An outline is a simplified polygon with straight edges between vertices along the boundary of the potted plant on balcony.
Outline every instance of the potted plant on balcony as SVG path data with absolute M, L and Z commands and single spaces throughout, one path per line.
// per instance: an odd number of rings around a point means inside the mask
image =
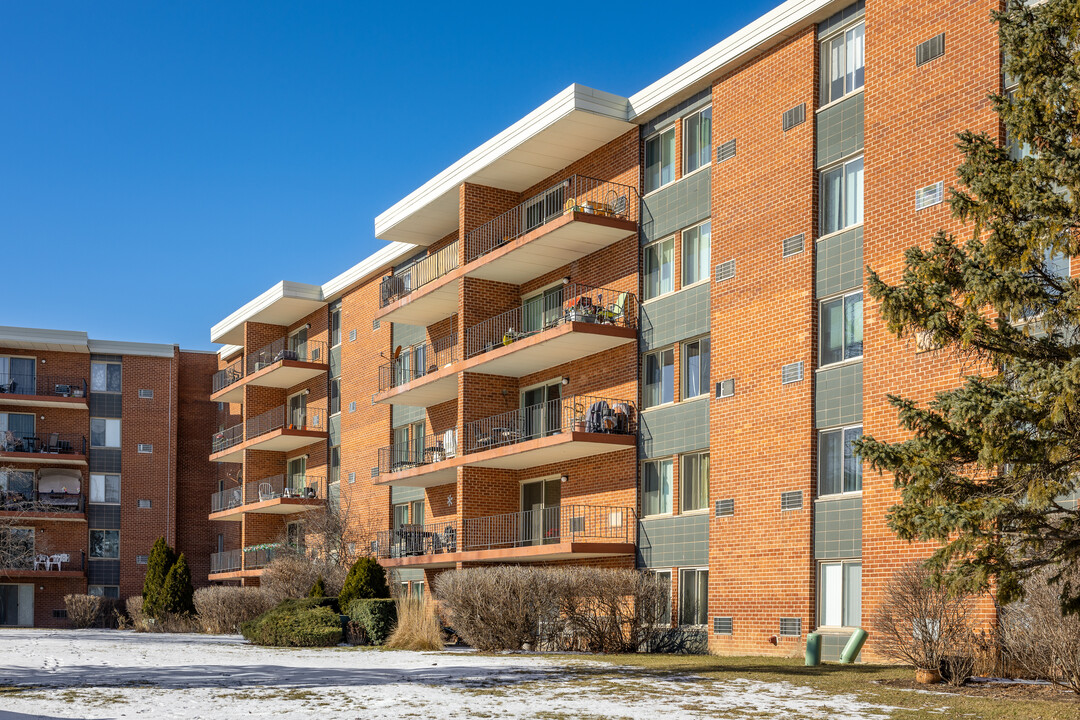
M 576 402 L 573 406 L 573 420 L 572 427 L 574 432 L 585 432 L 585 410 L 584 405 Z

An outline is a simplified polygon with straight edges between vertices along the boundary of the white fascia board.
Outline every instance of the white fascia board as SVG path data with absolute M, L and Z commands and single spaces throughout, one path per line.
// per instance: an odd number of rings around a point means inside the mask
M 107 355 L 129 355 L 173 358 L 177 345 L 118 341 L 101 340 L 89 339 L 88 344 L 91 353 Z
M 448 193 L 457 193 L 459 185 L 573 111 L 585 111 L 628 123 L 628 102 L 626 98 L 576 84 L 572 84 L 524 117 L 454 163 L 375 218 L 375 237 L 379 238 L 400 222 Z
M 87 332 L 75 331 L 0 326 L 0 348 L 7 346 L 28 349 L 53 349 L 62 351 L 89 353 Z
M 226 344 L 219 348 L 217 352 L 218 356 L 223 359 L 243 350 L 243 346 L 241 345 Z
M 322 298 L 327 302 L 333 301 L 349 287 L 374 275 L 380 273 L 383 269 L 410 254 L 418 252 L 417 246 L 405 243 L 395 242 L 387 245 L 321 286 Z
M 211 342 L 218 342 L 220 337 L 262 311 L 269 309 L 274 303 L 283 299 L 294 299 L 322 302 L 322 291 L 320 286 L 283 280 L 244 305 L 211 328 Z
M 808 25 L 822 20 L 838 10 L 851 4 L 855 0 L 789 0 L 736 32 L 675 70 L 630 97 L 630 120 L 642 125 L 668 106 L 706 87 L 718 75 L 756 56 L 751 51 L 761 52 L 793 35 Z

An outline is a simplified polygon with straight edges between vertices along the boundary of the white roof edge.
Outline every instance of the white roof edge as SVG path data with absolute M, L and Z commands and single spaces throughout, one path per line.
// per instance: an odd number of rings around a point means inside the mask
M 214 350 L 194 349 L 179 347 L 179 353 L 200 354 L 213 355 L 217 355 L 218 351 Z
M 627 98 L 574 83 L 507 128 L 465 155 L 389 208 L 375 218 L 375 237 L 379 238 L 383 233 L 407 217 L 449 191 L 456 188 L 480 167 L 486 166 L 574 110 L 581 110 L 628 122 L 629 103 Z
M 57 345 L 78 346 L 86 347 L 88 343 L 88 337 L 87 332 L 49 329 L 28 328 L 9 326 L 0 326 L 0 347 L 6 342 L 11 343 L 31 343 Z
M 143 343 L 139 342 L 115 341 L 89 339 L 88 346 L 91 353 L 114 355 L 133 355 L 157 357 L 173 357 L 178 346 L 171 344 Z
M 287 298 L 319 302 L 323 300 L 321 286 L 282 280 L 226 317 L 211 328 L 211 341 L 216 342 L 215 338 L 219 337 L 235 327 L 241 324 L 249 317 L 269 307 L 276 301 Z
M 225 344 L 216 351 L 219 357 L 224 358 L 244 349 L 242 345 Z
M 409 254 L 414 253 L 420 250 L 417 246 L 406 243 L 393 242 L 375 252 L 354 266 L 323 284 L 321 288 L 322 297 L 327 302 L 332 301 L 350 286 L 380 272 L 383 268 Z

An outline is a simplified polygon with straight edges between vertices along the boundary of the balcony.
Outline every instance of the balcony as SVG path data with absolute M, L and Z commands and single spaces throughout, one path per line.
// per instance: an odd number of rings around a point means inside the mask
M 393 405 L 432 406 L 458 397 L 457 369 L 453 366 L 460 358 L 460 348 L 456 345 L 454 336 L 447 336 L 422 345 L 409 347 L 395 353 L 396 357 L 379 368 L 379 391 L 374 402 Z
M 381 448 L 379 455 L 380 477 L 376 484 L 413 487 L 429 487 L 455 481 L 457 467 L 469 466 L 517 470 L 614 452 L 636 447 L 636 407 L 632 401 L 580 395 L 550 401 L 503 413 L 466 424 L 459 440 L 457 430 L 451 430 L 439 435 L 429 435 L 417 441 Z
M 266 543 L 241 549 L 232 550 L 211 554 L 209 580 L 225 580 L 259 576 L 265 568 L 274 558 L 276 552 L 280 546 L 276 543 Z
M 638 231 L 640 200 L 634 187 L 576 174 L 465 235 L 465 274 L 474 277 L 519 285 L 611 245 Z
M 282 515 L 306 512 L 326 505 L 326 478 L 311 475 L 301 476 L 275 475 L 246 485 L 217 492 L 211 495 L 211 521 L 240 521 L 245 513 L 277 514 Z
M 6 561 L 6 567 L 0 567 L 0 578 L 15 578 L 38 579 L 84 577 L 86 572 L 86 553 L 80 550 L 63 552 L 55 551 L 51 548 L 35 548 L 24 554 L 13 553 Z
M 544 562 L 629 555 L 634 553 L 636 516 L 631 508 L 587 505 L 562 505 L 513 513 L 422 525 L 407 525 L 397 529 L 378 533 L 372 550 L 384 566 L 393 567 L 421 566 L 430 568 L 451 567 L 460 562 Z
M 238 571 L 242 569 L 242 551 L 238 549 L 210 554 L 210 574 L 212 575 Z
M 520 377 L 637 341 L 638 304 L 636 295 L 630 292 L 590 286 L 578 283 L 569 283 L 555 291 L 525 302 L 520 306 L 468 328 L 465 334 L 465 361 L 459 370 L 487 374 Z
M 458 268 L 459 243 L 455 241 L 446 247 L 395 270 L 389 275 L 383 278 L 380 284 L 380 310 L 376 316 L 379 320 L 421 326 L 428 326 L 457 312 L 458 298 L 459 273 L 453 273 Z M 454 276 L 443 282 L 435 282 L 451 274 Z
M 212 376 L 212 386 L 211 395 L 215 396 L 221 391 L 233 385 L 243 379 L 243 359 L 242 357 L 225 368 L 218 371 Z
M 239 361 L 216 373 L 213 380 L 213 387 L 221 387 L 211 395 L 211 401 L 237 403 L 243 402 L 243 388 L 247 385 L 282 388 L 292 388 L 329 371 L 329 360 L 326 343 L 315 341 L 300 343 L 293 342 L 291 338 L 281 338 L 256 351 L 246 355 L 243 365 L 244 372 L 242 377 L 238 376 L 239 370 Z
M 276 452 L 288 452 L 328 438 L 325 407 L 290 407 L 282 405 L 249 419 L 244 423 L 213 434 L 210 460 L 214 462 L 242 462 L 244 450 L 253 449 Z
M 0 458 L 13 462 L 28 463 L 45 463 L 55 465 L 87 465 L 87 448 L 85 436 L 71 433 L 46 433 L 39 431 L 33 435 L 9 430 L 0 433 Z
M 86 379 L 69 376 L 44 376 L 33 374 L 8 373 L 0 377 L 0 406 L 23 406 L 50 407 L 72 409 L 88 409 Z
M 7 469 L 0 478 L 0 518 L 13 518 L 85 521 L 85 499 L 82 493 L 82 471 L 74 468 L 44 468 L 39 471 Z

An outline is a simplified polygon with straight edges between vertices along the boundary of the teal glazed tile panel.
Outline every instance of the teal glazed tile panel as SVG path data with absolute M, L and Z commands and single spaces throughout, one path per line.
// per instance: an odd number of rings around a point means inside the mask
M 844 559 L 861 557 L 862 499 L 859 495 L 855 497 L 817 500 L 814 507 L 815 558 L 819 560 Z
M 709 401 L 707 396 L 701 399 L 682 402 L 667 407 L 641 412 L 639 420 L 639 457 L 644 459 L 667 456 L 671 454 L 709 448 Z
M 815 250 L 815 283 L 817 298 L 826 297 L 837 293 L 860 288 L 863 283 L 863 230 L 861 226 L 848 231 L 833 235 L 816 243 Z
M 639 525 L 637 561 L 638 566 L 652 568 L 701 566 L 708 565 L 709 527 L 709 513 L 640 520 Z
M 425 580 L 424 570 L 417 568 L 399 568 L 390 571 L 393 575 L 393 579 L 399 582 L 407 582 L 411 581 L 416 582 L 421 582 Z
M 645 244 L 672 234 L 676 231 L 708 218 L 710 214 L 710 197 L 711 175 L 710 170 L 704 170 L 692 174 L 688 177 L 654 192 L 642 200 L 641 229 L 641 242 Z
M 857 18 L 865 15 L 865 0 L 858 0 L 858 1 L 837 12 L 825 20 L 818 24 L 818 38 L 823 37 L 839 27 L 853 21 Z
M 426 408 L 422 406 L 408 406 L 394 405 L 391 410 L 392 418 L 392 428 L 397 428 L 417 422 L 419 422 L 426 419 Z
M 815 424 L 818 429 L 858 423 L 862 421 L 862 398 L 863 392 L 862 361 L 834 368 L 818 371 L 816 376 L 815 399 Z
M 703 282 L 691 287 L 653 300 L 640 306 L 641 345 L 640 350 L 644 352 L 669 345 L 675 342 L 707 334 L 710 329 L 710 297 L 711 283 Z
M 393 338 L 392 343 L 394 347 L 398 346 L 407 347 L 425 342 L 426 338 L 426 328 L 422 326 L 415 326 L 398 323 L 394 323 L 392 331 Z
M 665 112 L 643 126 L 641 134 L 642 139 L 647 138 L 661 128 L 665 128 L 676 118 L 680 118 L 707 106 L 711 103 L 711 88 L 707 88 Z
M 411 502 L 424 499 L 425 496 L 423 488 L 408 487 L 403 487 L 391 486 L 391 498 L 392 504 L 397 504 L 407 502 Z
M 833 105 L 818 113 L 816 123 L 816 156 L 818 169 L 862 150 L 864 143 L 864 93 L 860 92 Z

